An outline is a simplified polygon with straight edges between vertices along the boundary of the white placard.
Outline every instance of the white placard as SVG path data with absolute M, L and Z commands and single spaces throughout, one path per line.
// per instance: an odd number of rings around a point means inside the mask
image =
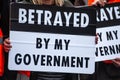
M 9 61 L 13 63 L 9 63 L 9 69 L 12 70 L 21 70 L 40 71 L 56 72 L 73 73 L 86 73 L 90 74 L 94 72 L 94 68 L 95 58 L 94 54 L 95 50 L 95 46 L 93 42 L 94 42 L 95 37 L 91 36 L 70 35 L 56 34 L 39 33 L 29 32 L 11 31 L 10 32 L 10 38 L 12 46 L 13 46 L 10 52 Z M 40 40 L 42 44 L 40 44 L 41 46 L 41 48 L 36 48 L 37 43 L 37 39 L 39 39 Z M 61 40 L 61 45 L 57 45 L 57 41 L 60 42 Z M 39 40 L 38 42 L 40 43 Z M 56 45 L 57 47 L 55 48 Z M 57 61 L 56 59 L 57 57 Z M 91 41 L 88 41 L 89 40 Z M 88 45 L 89 44 L 91 45 Z
M 109 27 L 99 28 L 97 29 L 98 37 L 98 44 L 96 46 L 96 53 L 97 51 L 96 56 L 96 61 L 100 61 L 114 59 L 120 56 L 120 25 L 116 26 L 113 26 Z

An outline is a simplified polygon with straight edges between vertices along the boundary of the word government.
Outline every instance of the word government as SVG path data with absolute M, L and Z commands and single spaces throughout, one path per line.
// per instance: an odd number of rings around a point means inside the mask
M 19 8 L 19 13 L 18 17 L 19 19 L 19 23 L 25 24 L 23 23 L 32 24 L 42 25 L 53 26 L 61 26 L 70 27 L 68 26 L 79 27 L 84 28 L 88 26 L 89 22 L 89 17 L 87 13 L 73 12 L 75 13 L 71 12 L 65 12 L 57 11 L 53 13 L 51 12 L 53 11 L 45 10 L 41 10 L 29 9 Z
M 90 67 L 88 66 L 90 58 L 88 57 L 82 57 L 68 56 L 61 56 L 57 55 L 59 56 L 53 55 L 55 56 L 47 55 L 33 54 L 27 54 L 23 55 L 19 53 L 18 52 L 15 56 L 15 64 L 19 65 L 23 64 L 27 66 L 27 65 L 31 65 L 31 64 L 35 66 L 46 66 L 51 67 L 49 66 L 54 67 L 67 67 L 76 68 L 74 67 L 79 68 L 86 68 Z
M 96 57 L 101 56 L 107 56 L 111 55 L 120 54 L 120 44 L 115 44 L 117 45 L 112 45 L 99 47 L 96 47 L 96 52 L 95 55 L 96 53 Z

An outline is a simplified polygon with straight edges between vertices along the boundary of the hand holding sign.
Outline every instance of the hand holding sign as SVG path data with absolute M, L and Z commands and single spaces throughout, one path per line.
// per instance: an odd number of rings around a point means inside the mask
M 4 44 L 3 48 L 4 47 L 5 52 L 9 52 L 12 46 L 11 45 L 9 38 L 6 38 L 3 43 Z
M 117 67 L 120 67 L 120 58 L 115 58 L 117 59 L 112 60 L 114 65 Z

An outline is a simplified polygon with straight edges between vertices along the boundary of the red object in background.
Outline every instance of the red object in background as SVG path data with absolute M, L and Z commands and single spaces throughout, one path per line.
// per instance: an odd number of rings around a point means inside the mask
M 112 62 L 111 60 L 105 60 L 104 63 L 109 64 L 113 63 Z
M 93 4 L 91 3 L 95 1 L 93 0 L 88 0 L 88 5 L 89 5 Z
M 20 74 L 24 74 L 29 77 L 30 77 L 30 71 L 19 71 Z
M 0 76 L 2 76 L 4 72 L 4 60 L 3 47 L 3 36 L 1 28 L 0 30 Z
M 120 0 L 108 0 L 108 3 L 111 3 L 120 2 Z
M 107 0 L 109 4 L 110 3 L 120 2 L 120 0 Z M 94 0 L 88 0 L 88 5 L 92 5 L 92 2 L 94 2 Z

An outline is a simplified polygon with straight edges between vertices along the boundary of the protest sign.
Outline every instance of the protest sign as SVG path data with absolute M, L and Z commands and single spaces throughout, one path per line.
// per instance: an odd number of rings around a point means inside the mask
M 98 44 L 96 46 L 96 54 L 95 52 L 96 57 L 96 61 L 100 61 L 114 59 L 118 57 L 120 57 L 120 3 L 116 3 L 112 4 L 109 4 L 101 8 L 97 9 L 97 29 L 96 31 L 98 35 Z
M 86 73 L 90 74 L 94 72 L 95 57 L 94 52 L 95 54 L 95 35 L 96 31 L 95 24 L 96 23 L 95 19 L 95 14 L 96 14 L 94 9 L 82 8 L 59 7 L 51 6 L 44 6 L 28 4 L 27 5 L 23 4 L 12 4 L 11 7 L 11 25 L 10 38 L 12 46 L 9 57 L 9 69 L 14 70 L 24 70 L 37 71 L 52 72 L 73 73 Z M 93 12 L 91 15 L 91 10 L 93 10 Z

